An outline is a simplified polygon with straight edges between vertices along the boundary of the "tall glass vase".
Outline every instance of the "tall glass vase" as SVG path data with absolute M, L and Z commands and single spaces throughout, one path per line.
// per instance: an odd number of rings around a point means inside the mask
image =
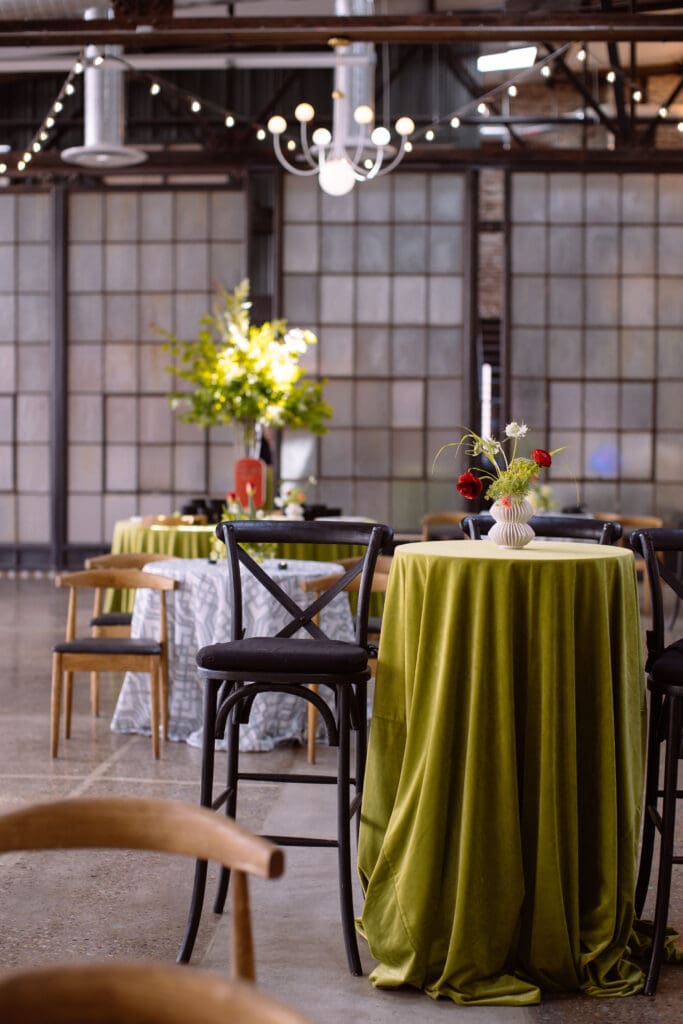
M 260 454 L 263 431 L 263 426 L 261 422 L 257 421 L 242 421 L 241 425 L 243 434 L 244 456 L 248 458 L 258 458 Z

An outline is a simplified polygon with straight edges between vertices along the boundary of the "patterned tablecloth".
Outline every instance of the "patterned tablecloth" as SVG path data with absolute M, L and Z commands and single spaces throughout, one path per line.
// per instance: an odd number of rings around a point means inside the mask
M 197 676 L 195 657 L 199 647 L 227 640 L 230 634 L 231 612 L 228 597 L 227 565 L 224 561 L 212 564 L 206 559 L 180 559 L 148 564 L 145 571 L 172 577 L 180 582 L 179 589 L 167 594 L 169 646 L 169 739 L 201 746 L 203 687 Z M 255 700 L 249 726 L 240 728 L 241 750 L 265 751 L 285 742 L 302 742 L 305 735 L 307 703 L 285 693 L 260 694 Z M 129 673 L 125 676 L 111 725 L 114 732 L 150 734 L 149 677 L 145 673 Z M 246 581 L 244 595 L 244 618 L 247 635 L 271 635 L 286 623 L 287 613 L 250 574 Z M 316 561 L 273 561 L 264 562 L 266 568 L 277 567 L 273 576 L 292 598 L 302 604 L 308 603 L 313 595 L 304 595 L 300 585 L 302 580 L 334 571 L 336 564 Z M 132 632 L 134 636 L 158 636 L 159 592 L 142 590 L 137 592 L 133 613 Z M 322 612 L 321 627 L 336 639 L 353 640 L 353 623 L 347 594 L 341 594 Z

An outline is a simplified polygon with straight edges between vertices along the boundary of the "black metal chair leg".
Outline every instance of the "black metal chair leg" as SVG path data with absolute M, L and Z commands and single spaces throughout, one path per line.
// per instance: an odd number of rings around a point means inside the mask
M 362 971 L 356 935 L 354 916 L 351 866 L 350 777 L 350 761 L 349 692 L 343 685 L 338 692 L 339 737 L 337 783 L 337 827 L 339 884 L 342 925 L 347 959 L 351 973 L 356 976 L 362 975 Z
M 201 782 L 200 787 L 200 806 L 210 807 L 212 803 L 213 781 L 215 753 L 215 729 L 217 698 L 220 681 L 207 680 L 205 687 L 204 700 Z M 176 960 L 177 963 L 189 963 L 195 943 L 202 912 L 207 873 L 207 861 L 196 861 L 195 874 L 186 928 Z
M 665 771 L 659 870 L 651 956 L 644 989 L 645 995 L 655 995 L 663 955 L 670 894 L 673 857 L 677 793 L 677 778 L 683 707 L 683 697 L 669 697 L 669 703 L 665 761 Z
M 238 707 L 235 707 L 230 714 L 226 727 L 227 751 L 227 768 L 225 814 L 235 820 L 236 816 L 238 775 L 239 735 Z M 221 866 L 216 894 L 212 911 L 217 914 L 223 914 L 228 891 L 230 876 L 230 871 L 226 867 Z
M 661 751 L 660 724 L 662 709 L 662 698 L 660 694 L 651 691 L 650 700 L 650 709 L 648 725 L 646 780 L 644 799 L 644 811 L 640 857 L 635 896 L 635 914 L 640 919 L 646 900 L 652 865 L 656 827 L 650 808 L 656 808 L 659 783 L 660 755 Z

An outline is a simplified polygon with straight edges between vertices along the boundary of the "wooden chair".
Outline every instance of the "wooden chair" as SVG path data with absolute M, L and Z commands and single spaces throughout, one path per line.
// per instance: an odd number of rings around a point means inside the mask
M 595 519 L 617 522 L 622 526 L 623 533 L 619 545 L 624 546 L 630 546 L 630 535 L 634 530 L 643 528 L 650 529 L 664 527 L 664 521 L 659 517 L 646 515 L 640 516 L 623 516 L 618 514 L 594 512 Z M 636 571 L 643 579 L 643 611 L 648 615 L 651 610 L 651 597 L 649 581 L 645 560 L 634 551 L 636 559 Z
M 393 556 L 389 555 L 378 555 L 371 585 L 371 593 L 386 593 Z M 307 762 L 313 764 L 316 760 L 316 738 L 318 715 L 315 705 L 309 704 L 307 712 Z M 371 641 L 368 663 L 374 676 L 376 663 L 377 649 L 381 627 L 381 616 L 368 616 L 368 640 Z M 317 597 L 340 577 L 341 572 L 306 580 L 301 587 L 304 591 L 314 593 Z M 343 588 L 349 592 L 358 592 L 360 579 L 357 577 Z M 352 567 L 356 560 L 352 558 L 338 559 L 339 564 L 346 570 Z M 310 684 L 314 693 L 319 691 L 317 684 Z
M 164 739 L 168 738 L 168 688 L 166 591 L 176 589 L 177 581 L 164 576 L 146 573 L 139 569 L 93 569 L 57 576 L 54 585 L 69 588 L 70 592 L 65 640 L 53 645 L 51 709 L 51 755 L 56 758 L 58 751 L 61 695 L 64 683 L 64 712 L 65 738 L 70 738 L 73 679 L 73 672 L 86 671 L 91 672 L 91 707 L 95 715 L 98 702 L 97 685 L 93 686 L 93 676 L 103 671 L 137 671 L 150 673 L 150 712 L 153 756 L 159 758 L 159 710 L 160 704 Z M 77 610 L 77 594 L 80 589 L 100 591 L 107 588 L 120 589 L 152 589 L 160 592 L 160 622 L 158 639 L 122 637 L 76 637 Z
M 230 980 L 212 972 L 173 965 L 115 962 L 111 963 L 73 963 L 12 971 L 0 977 L 0 1020 L 5 1024 L 150 1024 L 298 1024 L 312 1024 L 310 1019 L 244 981 Z
M 254 957 L 247 874 L 265 878 L 278 878 L 284 871 L 283 851 L 266 839 L 254 835 L 231 820 L 198 806 L 180 801 L 137 797 L 93 796 L 67 799 L 32 805 L 0 815 L 0 852 L 37 851 L 63 849 L 120 849 L 153 851 L 187 856 L 217 862 L 232 872 L 234 888 L 231 943 L 232 949 L 231 969 L 233 977 L 255 980 Z M 0 1012 L 0 1019 L 5 1024 L 6 1018 Z M 197 1019 L 191 1014 L 187 1020 Z
M 444 539 L 464 539 L 464 532 L 461 528 L 462 520 L 467 516 L 469 512 L 441 511 L 424 514 L 421 519 L 421 540 L 426 541 Z
M 103 588 L 95 588 L 92 615 L 90 621 L 91 633 L 92 637 L 129 637 L 131 633 L 132 611 L 103 611 L 105 592 Z M 159 553 L 133 552 L 123 552 L 121 553 L 110 553 L 89 558 L 84 561 L 84 570 L 109 568 L 124 569 L 141 569 L 150 562 L 173 560 L 176 556 Z M 95 717 L 99 714 L 99 673 L 91 673 L 91 698 Z

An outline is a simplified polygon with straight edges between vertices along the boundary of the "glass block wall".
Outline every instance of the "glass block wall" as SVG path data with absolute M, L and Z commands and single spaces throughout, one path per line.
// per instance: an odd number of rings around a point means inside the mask
M 676 523 L 683 508 L 683 457 L 680 438 L 683 427 L 683 175 L 630 174 L 518 173 L 511 175 L 510 316 L 510 417 L 526 419 L 550 447 L 567 446 L 550 473 L 555 495 L 563 505 L 580 500 L 588 509 L 626 514 L 658 514 Z
M 456 508 L 452 461 L 445 459 L 432 475 L 432 459 L 439 447 L 457 435 L 458 425 L 467 421 L 466 264 L 466 180 L 464 174 L 410 174 L 391 175 L 358 187 L 346 198 L 329 198 L 322 193 L 314 179 L 285 178 L 283 245 L 283 312 L 292 326 L 310 327 L 319 335 L 319 344 L 311 349 L 307 370 L 327 378 L 326 397 L 335 410 L 328 433 L 319 439 L 285 430 L 281 477 L 299 481 L 307 494 L 347 514 L 368 515 L 391 524 L 396 530 L 415 530 L 424 511 Z M 319 481 L 315 487 L 306 481 L 311 474 Z
M 245 201 L 242 192 L 195 190 L 75 192 L 69 202 L 68 287 L 68 480 L 67 539 L 74 543 L 109 543 L 115 520 L 132 515 L 171 513 L 193 496 L 224 495 L 232 479 L 235 433 L 230 427 L 208 432 L 180 422 L 169 408 L 166 395 L 175 383 L 165 368 L 171 360 L 155 324 L 186 338 L 196 337 L 200 319 L 211 307 L 211 281 L 233 288 L 245 275 Z
M 26 195 L 0 194 L 0 544 L 49 544 L 50 502 L 50 344 L 52 328 L 50 289 L 50 242 L 51 208 L 49 193 L 34 192 Z

